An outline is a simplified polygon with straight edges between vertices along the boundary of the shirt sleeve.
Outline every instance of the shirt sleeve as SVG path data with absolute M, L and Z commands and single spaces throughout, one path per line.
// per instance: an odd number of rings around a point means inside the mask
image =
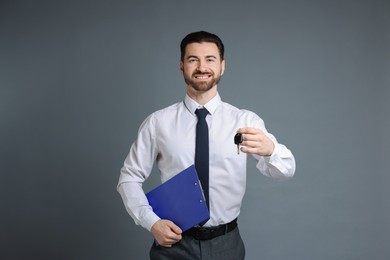
M 155 129 L 154 116 L 153 114 L 144 121 L 140 127 L 136 141 L 132 145 L 128 154 L 120 171 L 120 177 L 117 189 L 121 196 L 126 209 L 137 225 L 140 225 L 150 231 L 154 223 L 160 219 L 153 211 L 148 201 L 142 188 L 142 184 L 150 175 L 155 160 L 157 155 L 157 146 L 155 136 Z
M 286 146 L 280 144 L 273 138 L 270 140 L 274 141 L 275 147 L 273 152 L 271 156 L 263 156 L 253 155 L 258 161 L 256 166 L 259 171 L 264 175 L 272 178 L 276 180 L 284 180 L 289 179 L 294 176 L 296 166 L 294 157 L 292 153 Z
M 273 153 L 269 156 L 265 156 L 253 155 L 256 160 L 258 161 L 256 165 L 257 169 L 264 175 L 273 179 L 278 180 L 286 180 L 292 178 L 294 175 L 296 167 L 295 159 L 292 153 L 285 145 L 278 143 L 277 139 L 273 135 L 267 131 L 263 120 L 256 115 L 254 119 L 256 126 L 265 131 L 266 135 L 271 139 L 275 146 Z

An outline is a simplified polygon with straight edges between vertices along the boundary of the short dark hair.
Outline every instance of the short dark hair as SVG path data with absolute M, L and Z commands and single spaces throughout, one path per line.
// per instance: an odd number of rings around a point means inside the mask
M 181 55 L 181 61 L 185 60 L 184 59 L 185 51 L 188 44 L 195 43 L 201 43 L 205 42 L 214 43 L 217 45 L 219 52 L 221 60 L 224 60 L 224 46 L 222 41 L 217 35 L 204 31 L 197 31 L 199 32 L 194 32 L 189 34 L 183 38 L 180 45 Z

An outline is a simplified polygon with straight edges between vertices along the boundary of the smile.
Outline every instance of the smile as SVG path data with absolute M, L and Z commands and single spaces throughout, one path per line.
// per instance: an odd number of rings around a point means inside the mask
M 211 77 L 211 75 L 195 75 L 194 77 L 197 79 L 207 79 Z

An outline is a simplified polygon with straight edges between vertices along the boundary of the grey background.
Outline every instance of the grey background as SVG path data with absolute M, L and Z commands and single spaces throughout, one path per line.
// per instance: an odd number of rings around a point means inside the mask
M 1 1 L 0 6 L 0 233 L 0 259 L 146 259 L 152 239 L 148 232 L 135 225 L 126 212 L 116 188 L 120 168 L 141 123 L 151 112 L 183 99 L 185 88 L 179 69 L 179 42 L 187 33 L 198 30 L 207 30 L 220 35 L 226 46 L 226 71 L 219 88 L 222 99 L 237 106 L 253 110 L 265 120 L 267 128 L 294 152 L 297 162 L 296 176 L 290 181 L 277 183 L 257 173 L 253 158 L 248 161 L 248 186 L 239 223 L 249 259 L 390 259 L 390 253 L 389 160 L 390 107 L 389 64 L 390 2 L 373 0 L 343 1 L 138 1 Z M 157 184 L 158 178 L 157 174 L 145 184 L 146 191 Z

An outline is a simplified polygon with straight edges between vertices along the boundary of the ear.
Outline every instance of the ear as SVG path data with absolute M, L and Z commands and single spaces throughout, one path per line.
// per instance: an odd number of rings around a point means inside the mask
M 185 72 L 183 71 L 184 69 L 184 65 L 182 61 L 180 61 L 180 70 L 183 74 Z
M 222 60 L 221 65 L 221 77 L 224 73 L 225 69 L 225 60 Z

